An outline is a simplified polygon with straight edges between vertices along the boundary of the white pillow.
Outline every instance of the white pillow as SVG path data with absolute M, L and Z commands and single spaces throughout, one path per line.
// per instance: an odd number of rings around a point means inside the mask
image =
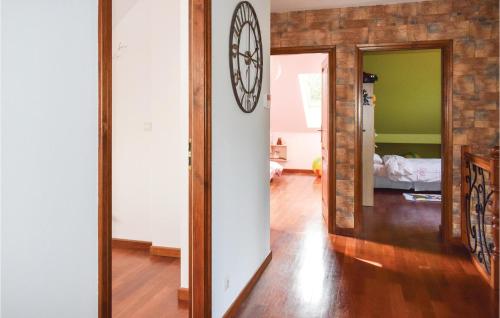
M 374 156 L 373 160 L 374 164 L 383 164 L 383 161 L 381 157 L 379 157 L 381 156 L 375 153 Z

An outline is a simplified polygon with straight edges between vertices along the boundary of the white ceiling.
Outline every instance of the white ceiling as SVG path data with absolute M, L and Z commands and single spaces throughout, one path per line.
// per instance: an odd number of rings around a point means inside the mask
M 424 1 L 426 0 L 271 0 L 271 12 L 286 12 L 291 11 L 312 10 L 333 8 L 346 7 L 353 7 L 375 5 L 387 4 L 400 3 L 411 2 Z
M 271 0 L 271 12 L 284 12 L 306 10 L 312 10 L 333 8 L 346 7 L 352 7 L 374 5 L 400 3 L 409 2 L 426 1 L 424 0 Z M 139 0 L 113 0 L 113 25 L 115 26 Z

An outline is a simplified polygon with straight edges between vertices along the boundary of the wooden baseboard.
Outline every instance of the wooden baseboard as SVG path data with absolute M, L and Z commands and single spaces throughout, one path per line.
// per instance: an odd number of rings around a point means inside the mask
M 450 238 L 448 243 L 453 246 L 457 247 L 459 246 L 463 246 L 463 244 L 460 238 L 455 237 L 451 237 L 453 238 Z
M 150 255 L 157 256 L 180 258 L 181 256 L 181 252 L 180 248 L 175 248 L 156 246 L 150 246 Z
M 180 248 L 174 248 L 157 246 L 153 246 L 152 243 L 153 242 L 122 239 L 112 239 L 112 247 L 115 248 L 133 249 L 140 250 L 148 250 L 151 256 L 157 256 L 170 257 L 177 258 L 181 258 L 181 252 Z
M 250 293 L 262 275 L 272 259 L 272 253 L 271 251 L 258 269 L 244 288 L 223 316 L 225 318 L 231 318 L 235 316 L 242 303 L 247 299 Z
M 289 169 L 285 168 L 284 170 L 283 168 L 283 173 L 286 174 L 300 174 L 315 175 L 313 171 L 314 170 L 302 169 Z
M 136 249 L 145 250 L 149 250 L 152 245 L 152 242 L 134 240 L 120 239 L 113 238 L 112 241 L 112 248 Z
M 346 228 L 336 227 L 335 230 L 335 234 L 337 235 L 349 237 L 357 237 L 359 233 L 363 231 L 360 229 Z
M 179 288 L 178 291 L 178 301 L 187 302 L 191 301 L 190 300 L 189 289 L 187 288 Z

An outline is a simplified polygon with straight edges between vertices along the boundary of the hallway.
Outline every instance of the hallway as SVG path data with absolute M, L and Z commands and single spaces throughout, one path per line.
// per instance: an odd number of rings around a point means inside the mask
M 321 183 L 313 176 L 294 174 L 277 178 L 271 185 L 271 236 L 273 260 L 238 313 L 238 317 L 294 317 L 490 317 L 498 316 L 497 302 L 498 294 L 493 294 L 462 251 L 448 248 L 439 243 L 437 231 L 440 218 L 439 204 L 424 203 L 412 204 L 405 201 L 400 194 L 388 192 L 376 193 L 376 208 L 366 209 L 363 222 L 365 226 L 364 239 L 359 239 L 337 236 L 328 236 L 321 214 Z

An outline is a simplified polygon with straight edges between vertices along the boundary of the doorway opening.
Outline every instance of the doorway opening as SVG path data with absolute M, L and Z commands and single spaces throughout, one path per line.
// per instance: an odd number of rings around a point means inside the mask
M 189 213 L 189 185 L 188 149 L 189 137 L 188 66 L 188 5 L 182 1 L 171 1 L 139 0 L 127 2 L 113 0 L 112 55 L 112 75 L 113 79 L 112 102 L 112 154 L 112 212 L 112 317 L 154 316 L 160 313 L 167 316 L 188 317 L 189 305 L 188 301 Z M 164 30 L 177 30 L 170 33 Z
M 335 47 L 300 47 L 298 48 L 287 48 L 273 49 L 271 53 L 271 85 L 272 105 L 270 115 L 270 171 L 271 193 L 271 214 L 273 214 L 273 208 L 274 194 L 279 193 L 279 188 L 287 187 L 286 184 L 298 179 L 314 189 L 319 199 L 314 206 L 318 206 L 325 224 L 327 233 L 333 234 L 335 230 L 336 217 L 335 204 L 335 158 L 334 154 L 335 144 L 335 113 L 334 109 L 335 101 Z M 276 219 L 271 215 L 271 220 Z
M 356 233 L 363 238 L 389 244 L 397 244 L 407 247 L 431 249 L 438 248 L 442 242 L 441 237 L 446 242 L 451 238 L 451 214 L 450 207 L 451 191 L 450 168 L 451 144 L 450 135 L 449 73 L 448 62 L 450 57 L 448 42 L 412 44 L 406 46 L 370 46 L 358 47 L 358 129 L 356 187 L 357 191 L 355 216 Z
M 188 5 L 182 1 L 137 0 L 132 2 L 113 1 L 112 56 L 113 89 L 112 94 L 112 149 L 113 157 L 111 162 L 113 191 L 112 196 L 112 317 L 151 316 L 161 313 L 169 316 L 188 317 L 189 306 L 187 294 L 188 283 L 189 233 L 189 171 L 187 155 L 189 127 L 188 86 Z
M 325 290 L 330 290 L 330 284 L 336 284 L 330 277 L 328 259 L 331 235 L 335 229 L 335 195 L 335 178 L 334 139 L 335 71 L 335 47 L 301 47 L 293 48 L 271 49 L 270 79 L 272 100 L 270 114 L 270 212 L 271 246 L 273 253 L 273 262 L 266 270 L 261 282 L 256 286 L 249 299 L 250 303 L 270 308 L 276 305 L 276 299 L 268 297 L 270 288 L 275 295 L 294 295 L 294 304 L 301 308 L 294 313 L 302 316 L 321 315 L 318 311 L 324 299 L 322 295 Z M 239 316 L 255 316 L 256 306 L 242 306 Z M 270 281 L 265 277 L 288 277 L 278 284 L 274 281 Z M 284 315 L 283 309 L 277 313 Z M 317 160 L 323 156 L 326 160 Z M 324 192 L 326 197 L 322 199 Z
M 211 315 L 211 228 L 210 224 L 211 174 L 210 147 L 211 102 L 210 93 L 211 80 L 210 29 L 211 11 L 210 2 L 205 0 L 176 1 L 167 3 L 151 0 L 138 0 L 121 3 L 114 9 L 112 0 L 99 0 L 99 157 L 98 270 L 98 313 L 100 318 L 109 318 L 113 316 L 151 316 L 151 313 L 194 317 Z M 143 263 L 134 267 L 130 261 L 114 261 L 115 247 L 124 250 L 120 257 L 130 256 Z M 177 160 L 176 173 L 165 173 L 172 167 L 157 166 L 166 157 Z M 144 274 L 131 284 L 126 283 L 125 275 L 135 271 Z M 178 223 L 167 220 L 172 207 L 178 207 Z M 150 235 L 152 241 L 122 238 L 126 232 L 136 237 Z M 130 200 L 126 195 L 142 200 L 131 200 L 139 212 L 131 210 L 125 201 Z M 129 230 L 148 223 L 150 228 L 142 231 Z M 152 170 L 156 165 L 159 176 L 154 183 Z M 123 272 L 117 276 L 112 270 L 118 268 Z M 172 133 L 170 125 L 176 126 L 178 130 Z M 180 247 L 168 245 L 176 240 Z M 147 280 L 159 273 L 153 282 Z M 113 202 L 118 205 L 118 210 L 113 210 Z M 128 297 L 124 305 L 117 303 Z M 131 212 L 141 215 L 130 218 Z M 178 120 L 174 125 L 168 120 Z M 135 170 L 135 174 L 129 174 L 129 170 Z M 153 158 L 152 149 L 157 152 Z

